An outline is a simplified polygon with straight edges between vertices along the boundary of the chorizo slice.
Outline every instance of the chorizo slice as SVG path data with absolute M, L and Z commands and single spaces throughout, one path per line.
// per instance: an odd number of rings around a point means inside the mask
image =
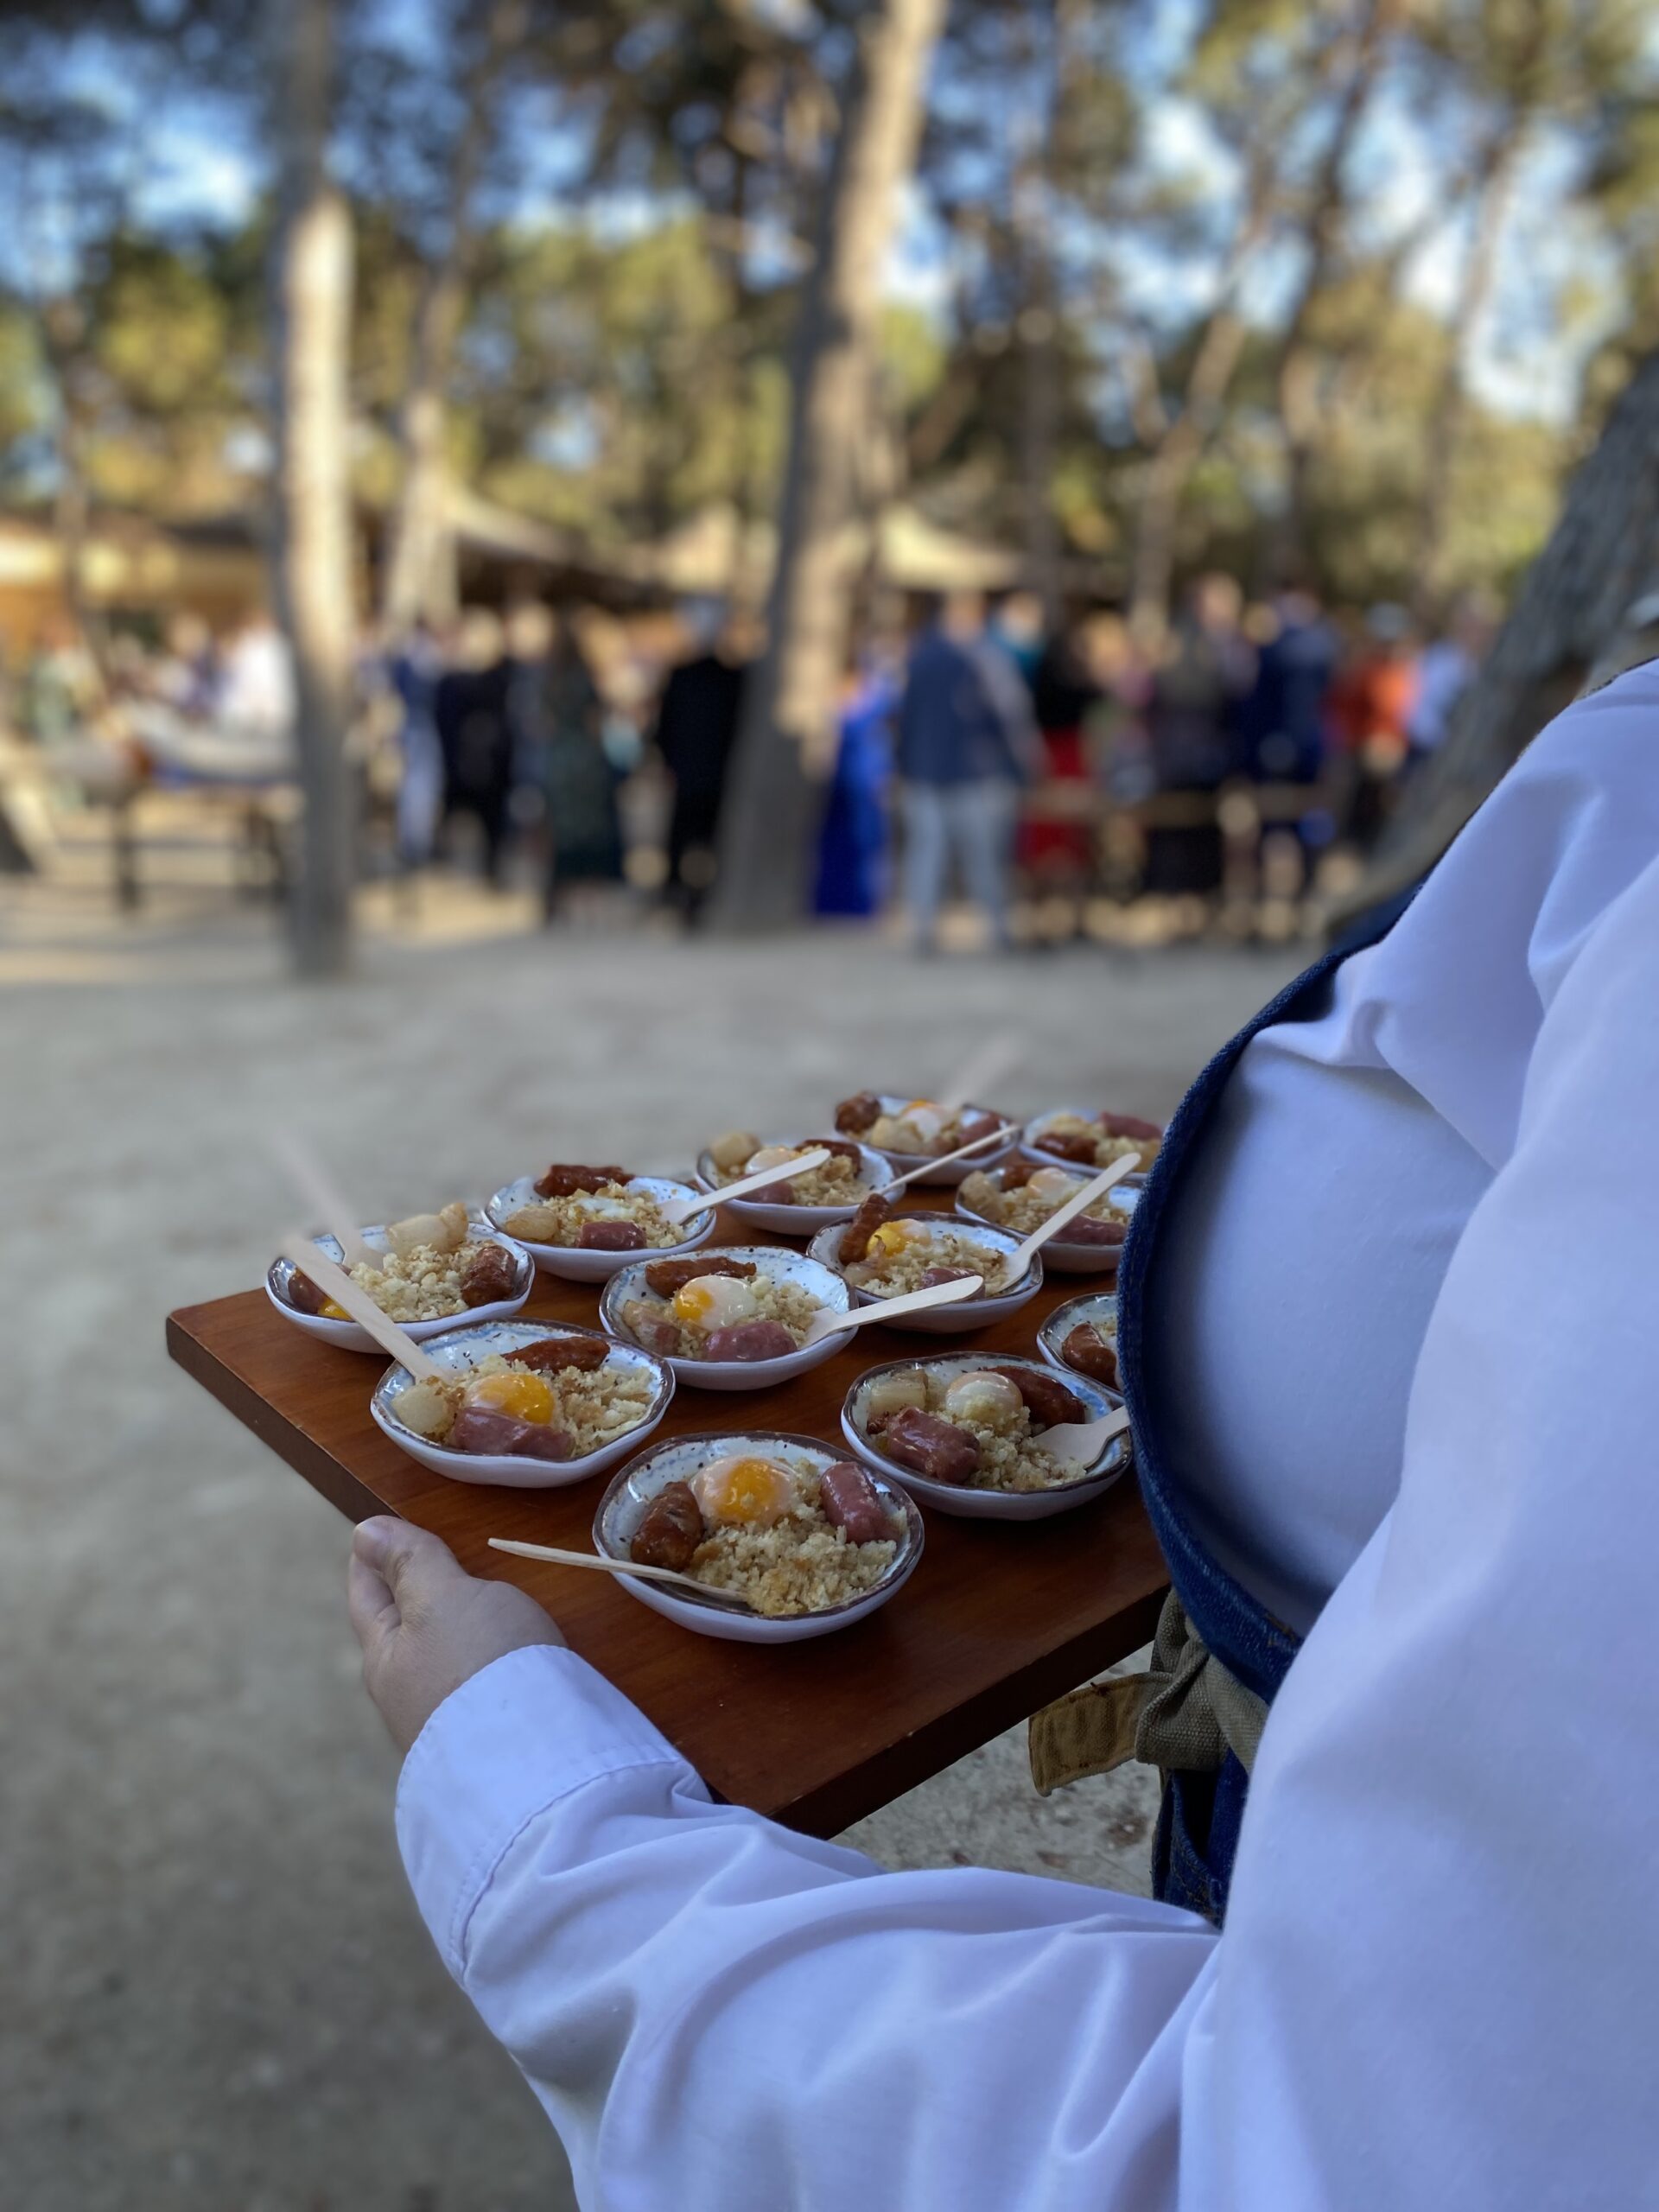
M 464 1304 L 470 1308 L 512 1298 L 518 1287 L 518 1268 L 513 1255 L 499 1244 L 483 1243 L 461 1274 L 459 1290 Z
M 775 1319 L 760 1319 L 723 1325 L 709 1332 L 703 1340 L 703 1357 L 712 1361 L 755 1362 L 789 1356 L 799 1348 L 785 1325 Z
M 573 1337 L 548 1337 L 506 1353 L 504 1357 L 510 1363 L 550 1372 L 566 1369 L 591 1373 L 604 1365 L 610 1346 L 595 1338 Z
M 650 1503 L 630 1541 L 630 1556 L 634 1562 L 683 1572 L 689 1567 L 703 1535 L 701 1508 L 689 1484 L 678 1480 L 669 1483 Z
M 940 1415 L 907 1407 L 894 1414 L 886 1424 L 882 1448 L 893 1460 L 934 1480 L 960 1485 L 979 1468 L 981 1456 L 979 1443 L 969 1433 Z
M 752 1278 L 756 1271 L 754 1264 L 717 1255 L 705 1258 L 671 1258 L 650 1262 L 644 1272 L 646 1287 L 658 1297 L 671 1298 L 691 1280 L 707 1276 L 722 1276 L 738 1279 Z
M 518 1455 L 554 1462 L 569 1460 L 576 1454 L 574 1441 L 568 1434 L 549 1424 L 524 1421 L 483 1407 L 467 1405 L 457 1413 L 445 1440 L 451 1448 L 475 1453 Z
M 854 1544 L 893 1540 L 896 1533 L 893 1519 L 864 1468 L 853 1460 L 837 1462 L 824 1471 L 820 1478 L 819 1501 L 826 1518 Z
M 1121 1247 L 1126 1240 L 1127 1226 L 1122 1221 L 1104 1219 L 1085 1212 L 1077 1216 L 1058 1232 L 1054 1241 L 1058 1243 L 1103 1249 Z
M 1097 1143 L 1094 1138 L 1082 1132 L 1049 1131 L 1043 1134 L 1039 1141 L 1044 1152 L 1078 1164 L 1092 1166 L 1096 1162 Z
M 584 1222 L 575 1241 L 577 1249 L 607 1251 L 622 1251 L 644 1249 L 647 1241 L 644 1229 L 636 1222 L 623 1220 L 599 1220 Z
M 297 1312 L 312 1316 L 321 1315 L 327 1300 L 326 1295 L 309 1278 L 296 1268 L 289 1275 L 287 1293 L 289 1302 Z
M 882 1110 L 879 1097 L 874 1094 L 864 1090 L 842 1101 L 836 1106 L 834 1117 L 836 1130 L 844 1135 L 856 1137 L 868 1130 L 880 1117 Z
M 1116 1347 L 1092 1325 L 1080 1322 L 1070 1331 L 1061 1344 L 1061 1355 L 1066 1363 L 1085 1376 L 1116 1389 L 1120 1371 Z
M 1138 1117 L 1103 1112 L 1096 1118 L 1103 1131 L 1108 1137 L 1133 1139 L 1143 1142 L 1151 1142 L 1161 1140 L 1163 1131 L 1159 1125 Z
M 918 1287 L 928 1288 L 951 1281 L 973 1278 L 978 1271 L 973 1269 L 940 1265 L 925 1269 L 919 1280 Z
M 535 1182 L 534 1190 L 543 1198 L 563 1198 L 601 1191 L 609 1183 L 626 1184 L 630 1179 L 628 1171 L 617 1165 L 589 1166 L 570 1163 L 555 1163 Z
M 892 1217 L 893 1209 L 890 1202 L 880 1192 L 872 1192 L 863 1199 L 842 1233 L 837 1249 L 839 1261 L 843 1267 L 861 1262 L 868 1256 L 871 1240 L 875 1231 Z
M 1055 1376 L 1030 1368 L 1009 1365 L 992 1368 L 988 1370 L 1003 1377 L 1018 1390 L 1033 1421 L 1046 1426 L 1081 1421 L 1089 1419 L 1089 1408 Z

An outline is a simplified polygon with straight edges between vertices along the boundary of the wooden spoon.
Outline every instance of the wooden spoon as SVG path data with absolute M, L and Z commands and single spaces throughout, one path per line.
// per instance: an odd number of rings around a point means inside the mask
M 1138 1169 L 1138 1155 L 1128 1154 L 1121 1157 L 1079 1188 L 1077 1192 L 1027 1237 L 1007 1261 L 1013 1280 L 1017 1281 L 1027 1270 L 1039 1249 L 1123 1176 Z
M 614 1559 L 606 1555 L 552 1548 L 519 1541 L 490 1537 L 488 1546 L 515 1555 L 574 1567 L 598 1570 L 620 1577 L 630 1576 L 683 1587 L 704 1599 L 748 1613 L 755 1610 L 738 1594 L 708 1584 L 683 1573 L 644 1563 Z
M 319 1250 L 305 1233 L 291 1230 L 281 1242 L 278 1252 L 335 1302 L 418 1381 L 442 1382 L 447 1374 L 348 1274 Z
M 888 1319 L 894 1316 L 957 1302 L 974 1295 L 982 1287 L 982 1277 L 969 1274 L 843 1313 L 821 1311 L 809 1325 L 802 1346 L 803 1350 L 823 1340 L 827 1336 Z
M 290 1130 L 278 1127 L 270 1133 L 272 1153 L 289 1176 L 296 1195 L 316 1211 L 325 1229 L 340 1246 L 347 1268 L 364 1263 L 377 1268 L 384 1264 L 385 1255 L 374 1252 L 366 1243 L 355 1223 L 355 1215 L 318 1155 Z
M 1028 1440 L 1059 1460 L 1072 1462 L 1081 1467 L 1090 1465 L 1109 1440 L 1129 1427 L 1128 1409 L 1121 1407 L 1090 1422 L 1057 1425 L 1033 1434 Z
M 661 1202 L 660 1210 L 670 1223 L 677 1225 L 697 1214 L 712 1210 L 715 1206 L 808 1173 L 824 1165 L 831 1156 L 826 1149 L 815 1147 L 786 1163 L 761 1171 L 690 1200 L 672 1199 Z
M 879 1190 L 878 1196 L 889 1197 L 912 1181 L 942 1166 L 1006 1141 L 1015 1127 L 1014 1123 L 1004 1123 L 995 1129 L 944 1155 L 927 1158 L 918 1166 L 896 1177 Z

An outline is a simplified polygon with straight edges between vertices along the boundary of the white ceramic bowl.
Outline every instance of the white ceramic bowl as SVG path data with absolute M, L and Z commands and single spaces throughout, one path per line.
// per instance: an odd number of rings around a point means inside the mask
M 679 1382 L 702 1389 L 744 1392 L 770 1387 L 808 1372 L 834 1356 L 848 1339 L 837 1332 L 805 1349 L 769 1360 L 720 1362 L 666 1356 L 665 1362 Z M 753 1263 L 765 1274 L 797 1284 L 833 1312 L 850 1311 L 851 1293 L 843 1278 L 813 1258 L 781 1247 L 729 1246 L 710 1249 L 703 1257 L 725 1256 Z M 602 1326 L 622 1343 L 636 1341 L 620 1314 L 629 1300 L 645 1294 L 645 1268 L 653 1260 L 674 1256 L 666 1253 L 629 1255 L 635 1264 L 614 1275 L 601 1297 L 600 1316 Z
M 905 1514 L 905 1530 L 891 1568 L 874 1589 L 854 1599 L 819 1612 L 775 1619 L 727 1609 L 712 1600 L 636 1577 L 615 1578 L 639 1601 L 686 1628 L 717 1639 L 758 1644 L 777 1644 L 815 1638 L 851 1625 L 885 1605 L 906 1582 L 921 1557 L 925 1538 L 921 1516 L 906 1491 L 876 1471 L 875 1485 L 887 1504 Z M 702 1465 L 734 1452 L 771 1453 L 823 1470 L 847 1456 L 816 1439 L 779 1432 L 678 1437 L 641 1454 L 613 1478 L 600 1503 L 593 1528 L 595 1549 L 613 1558 L 627 1558 L 632 1535 L 652 1499 L 671 1481 L 690 1479 Z
M 688 1252 L 708 1242 L 715 1227 L 715 1217 L 712 1202 L 708 1211 L 693 1217 L 681 1242 L 647 1255 L 643 1248 L 615 1251 L 594 1250 L 518 1240 L 539 1268 L 563 1279 L 582 1283 L 603 1282 L 627 1265 L 645 1256 L 667 1257 Z M 485 1207 L 491 1221 L 498 1226 L 521 1206 L 537 1202 L 533 1176 L 518 1178 L 493 1193 Z M 692 1185 L 664 1179 L 640 1176 L 631 1178 L 625 1188 L 658 1198 L 696 1198 L 703 1195 Z
M 1042 1248 L 1043 1266 L 1048 1274 L 1100 1274 L 1116 1272 L 1122 1247 L 1107 1247 L 1068 1242 L 1065 1230 Z M 1127 1224 L 1145 1184 L 1145 1176 L 1127 1176 L 1105 1193 L 1109 1208 Z M 988 1217 L 966 1205 L 959 1190 L 956 1203 L 956 1213 L 963 1221 L 994 1227 Z M 1077 1186 L 1091 1179 L 1090 1170 L 1067 1170 Z M 997 1174 L 999 1190 L 1001 1170 Z
M 1020 1136 L 1019 1149 L 1024 1157 L 1046 1166 L 1056 1166 L 1077 1171 L 1083 1164 L 1044 1148 L 1043 1135 L 1049 1125 L 1063 1116 L 1074 1116 L 1087 1122 L 1096 1122 L 1096 1116 L 1081 1108 L 1058 1107 L 1037 1116 L 1026 1124 Z M 1098 1166 L 1093 1172 L 1102 1172 Z
M 1023 1521 L 1047 1518 L 1089 1502 L 1116 1484 L 1131 1463 L 1132 1451 L 1127 1433 L 1111 1438 L 1090 1468 L 1072 1480 L 1044 1491 L 1015 1492 L 949 1484 L 925 1477 L 889 1459 L 868 1432 L 863 1412 L 872 1382 L 878 1377 L 900 1369 L 923 1366 L 948 1378 L 986 1365 L 985 1357 L 971 1353 L 949 1353 L 928 1358 L 887 1363 L 862 1375 L 849 1391 L 842 1409 L 842 1427 L 849 1444 L 867 1465 L 906 1489 L 927 1508 L 961 1517 Z M 1065 1382 L 1088 1407 L 1088 1419 L 1096 1419 L 1116 1408 L 1122 1402 L 1115 1393 L 1066 1370 Z M 995 1364 L 1044 1370 L 1038 1361 L 997 1354 Z
M 606 1341 L 608 1362 L 652 1375 L 655 1387 L 645 1419 L 601 1449 L 567 1462 L 549 1462 L 522 1455 L 471 1453 L 435 1444 L 405 1426 L 397 1417 L 396 1403 L 414 1380 L 400 1363 L 388 1369 L 370 1401 L 372 1415 L 382 1432 L 410 1456 L 435 1472 L 463 1482 L 531 1489 L 567 1488 L 608 1471 L 637 1450 L 659 1425 L 674 1394 L 674 1379 L 664 1363 L 638 1349 L 598 1338 L 598 1332 L 555 1322 L 519 1320 L 461 1331 L 429 1340 L 425 1351 L 445 1370 L 457 1374 L 476 1365 L 487 1353 L 505 1353 L 551 1337 Z
M 512 1298 L 464 1310 L 462 1313 L 398 1325 L 417 1343 L 451 1331 L 509 1319 L 523 1308 L 534 1282 L 534 1268 L 526 1248 L 503 1234 L 492 1221 L 475 1215 L 469 1217 L 468 1236 L 499 1244 L 515 1257 L 518 1285 Z M 289 1301 L 288 1290 L 295 1270 L 288 1260 L 278 1257 L 269 1268 L 264 1283 L 269 1299 L 284 1319 L 320 1340 L 346 1350 L 385 1356 L 383 1348 L 355 1321 L 302 1313 Z M 386 1225 L 375 1224 L 360 1230 L 365 1243 L 374 1251 L 391 1251 Z M 321 1254 L 343 1265 L 342 1248 L 331 1235 L 313 1238 Z
M 829 1224 L 849 1221 L 861 1198 L 874 1191 L 884 1190 L 893 1179 L 893 1171 L 884 1154 L 860 1144 L 859 1193 L 851 1205 L 830 1206 L 775 1203 L 755 1198 L 727 1201 L 721 1199 L 718 1176 L 707 1149 L 699 1155 L 696 1170 L 698 1185 L 727 1206 L 733 1216 L 746 1225 L 772 1234 L 809 1237 Z M 762 1139 L 761 1144 L 804 1147 L 821 1141 L 814 1136 L 788 1135 Z
M 1037 1340 L 1039 1351 L 1045 1361 L 1069 1382 L 1099 1389 L 1106 1387 L 1078 1375 L 1061 1357 L 1060 1347 L 1070 1330 L 1080 1324 L 1111 1320 L 1115 1342 L 1118 1303 L 1116 1292 L 1078 1296 L 1055 1307 L 1039 1326 Z
M 1006 1141 L 991 1146 L 963 1160 L 925 1171 L 915 1176 L 916 1184 L 945 1186 L 957 1185 L 976 1169 L 999 1166 L 1011 1155 L 1020 1138 L 1020 1128 L 1008 1116 L 984 1105 L 971 1104 L 961 1109 L 964 1112 L 992 1114 L 1009 1128 Z M 884 1150 L 879 1154 L 889 1163 L 895 1175 L 924 1166 L 926 1154 Z M 911 1102 L 907 1097 L 895 1094 L 876 1094 L 884 1114 L 898 1114 Z
M 960 1334 L 982 1328 L 1015 1313 L 1035 1295 L 1043 1281 L 1043 1262 L 1040 1254 L 1013 1287 L 994 1296 L 982 1295 L 897 1318 L 890 1325 L 894 1330 L 927 1334 Z M 1002 1259 L 1014 1253 L 1021 1240 L 1004 1231 L 939 1212 L 896 1216 L 899 1219 L 914 1219 L 950 1231 Z M 842 1229 L 838 1224 L 820 1233 L 809 1245 L 807 1255 L 841 1274 L 837 1249 Z M 883 1304 L 880 1296 L 855 1286 L 849 1286 L 857 1306 Z

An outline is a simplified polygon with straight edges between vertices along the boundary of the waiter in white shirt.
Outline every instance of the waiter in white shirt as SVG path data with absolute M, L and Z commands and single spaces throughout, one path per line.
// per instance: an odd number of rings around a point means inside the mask
M 1659 1983 L 1659 1675 L 1651 1635 L 1659 1522 L 1659 669 L 1640 668 L 1571 709 L 1540 738 L 1382 939 L 1305 978 L 1205 1072 L 1173 1124 L 1124 1255 L 1121 1345 L 1144 1487 L 1180 1602 L 1162 1656 L 1198 1661 L 1215 1754 L 1176 1773 L 1159 1833 L 1156 1901 L 970 1868 L 894 1874 L 709 1798 L 694 1772 L 524 1593 L 466 1577 L 435 1538 L 383 1519 L 357 1532 L 351 1596 L 371 1693 L 405 1746 L 397 1825 L 410 1882 L 445 1961 L 531 2081 L 565 2142 L 584 2208 L 677 2212 L 1599 2212 L 1659 2205 L 1659 2104 L 1649 2078 Z

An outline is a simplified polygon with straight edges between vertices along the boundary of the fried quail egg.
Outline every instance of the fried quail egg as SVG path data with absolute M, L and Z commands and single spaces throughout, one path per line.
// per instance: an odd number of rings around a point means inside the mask
M 462 1393 L 463 1402 L 529 1423 L 546 1423 L 551 1420 L 554 1408 L 553 1393 L 547 1377 L 533 1370 L 481 1374 L 465 1383 Z
M 896 1256 L 911 1245 L 928 1241 L 930 1232 L 925 1224 L 906 1219 L 899 1219 L 881 1224 L 871 1233 L 869 1249 L 871 1255 Z
M 1031 1175 L 1027 1187 L 1034 1197 L 1046 1205 L 1056 1206 L 1072 1198 L 1077 1187 L 1077 1179 L 1060 1169 L 1045 1166 Z
M 941 1136 L 950 1118 L 946 1110 L 928 1100 L 917 1099 L 907 1102 L 899 1116 L 909 1122 L 925 1141 L 931 1143 Z
M 754 1152 L 747 1163 L 747 1173 L 759 1173 L 775 1168 L 785 1168 L 800 1156 L 798 1148 L 780 1145 L 764 1147 Z
M 718 1275 L 703 1275 L 692 1278 L 673 1295 L 672 1310 L 676 1319 L 708 1331 L 753 1319 L 759 1306 L 755 1293 L 747 1281 Z
M 718 1524 L 737 1524 L 762 1528 L 772 1527 L 789 1512 L 798 1497 L 795 1482 L 790 1469 L 780 1461 L 764 1456 L 730 1456 L 709 1463 L 691 1477 L 690 1484 L 707 1521 Z
M 989 1370 L 970 1370 L 956 1377 L 946 1389 L 944 1403 L 945 1413 L 999 1432 L 1010 1429 L 1017 1423 L 1024 1404 L 1019 1390 L 1004 1376 Z

